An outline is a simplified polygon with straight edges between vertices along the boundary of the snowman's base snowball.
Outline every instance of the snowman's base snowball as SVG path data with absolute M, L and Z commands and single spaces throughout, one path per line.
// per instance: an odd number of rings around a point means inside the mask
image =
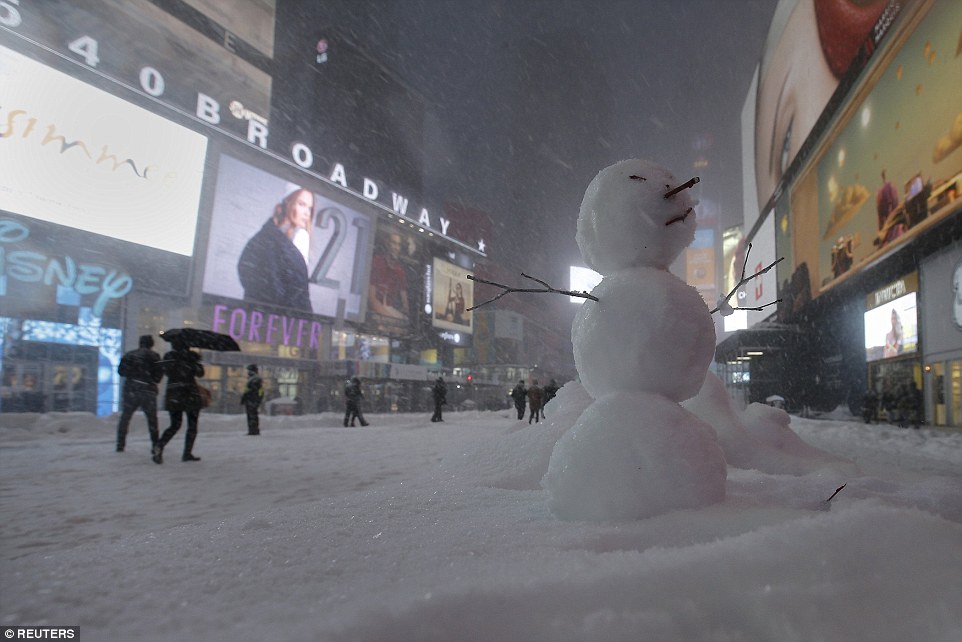
M 561 519 L 598 521 L 642 519 L 674 510 L 703 507 L 724 500 L 727 465 L 712 428 L 673 401 L 657 394 L 642 392 L 619 392 L 602 397 L 590 405 L 555 446 L 542 485 L 548 492 L 550 510 Z

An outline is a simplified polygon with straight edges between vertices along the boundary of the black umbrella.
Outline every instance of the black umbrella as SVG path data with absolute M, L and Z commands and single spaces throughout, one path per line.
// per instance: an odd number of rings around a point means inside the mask
M 164 340 L 170 342 L 179 341 L 190 347 L 218 351 L 240 351 L 240 347 L 234 339 L 228 335 L 197 328 L 174 328 L 158 333 Z

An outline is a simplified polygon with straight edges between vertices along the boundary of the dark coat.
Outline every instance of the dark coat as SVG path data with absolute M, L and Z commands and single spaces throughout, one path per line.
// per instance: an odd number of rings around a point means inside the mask
M 516 406 L 524 406 L 526 403 L 527 395 L 527 391 L 523 385 L 519 383 L 513 389 L 510 394 Z
M 124 388 L 125 394 L 132 394 L 142 392 L 150 392 L 156 395 L 158 391 L 158 384 L 164 376 L 164 369 L 160 361 L 160 355 L 149 348 L 141 347 L 124 354 L 118 367 L 118 375 L 125 377 Z
M 263 398 L 263 382 L 261 377 L 256 373 L 251 373 L 248 379 L 247 384 L 241 398 L 241 403 L 251 409 L 255 409 L 259 407 Z
M 277 228 L 269 219 L 257 234 L 249 240 L 240 257 L 238 264 L 238 274 L 243 287 L 245 300 L 308 312 L 312 312 L 309 295 L 307 267 L 303 257 L 286 235 Z
M 543 388 L 544 396 L 543 404 L 547 404 L 549 401 L 555 397 L 560 387 L 553 381 L 547 385 Z
M 543 391 L 538 385 L 533 385 L 528 388 L 527 393 L 529 404 L 532 409 L 540 409 L 543 401 Z
M 345 391 L 345 395 L 348 407 L 358 407 L 360 402 L 364 395 L 363 394 L 360 383 L 351 380 L 346 386 Z
M 446 399 L 447 387 L 444 381 L 436 381 L 432 388 L 432 394 L 435 404 L 441 405 L 446 403 Z
M 204 369 L 200 361 L 200 355 L 188 349 L 183 350 L 173 350 L 166 353 L 163 358 L 163 363 L 167 377 L 167 383 L 165 401 L 165 410 L 170 411 L 199 411 L 202 407 L 202 401 L 197 386 L 196 378 L 204 376 Z

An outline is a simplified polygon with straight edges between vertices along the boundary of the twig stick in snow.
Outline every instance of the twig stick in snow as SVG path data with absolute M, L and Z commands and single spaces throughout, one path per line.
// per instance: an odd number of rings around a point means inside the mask
M 740 280 L 727 295 L 719 299 L 718 306 L 710 311 L 710 315 L 721 310 L 722 316 L 728 316 L 735 310 L 761 310 L 771 305 L 781 302 L 781 298 L 758 307 L 734 307 L 730 305 L 729 301 L 732 296 L 734 296 L 738 289 L 749 281 L 767 272 L 784 259 L 784 257 L 780 257 L 763 269 L 746 278 L 745 274 L 752 245 L 753 244 L 749 243 L 746 253 Z
M 826 500 L 826 503 L 830 502 L 841 490 L 845 488 L 847 484 L 843 484 L 841 487 L 837 488 L 833 494 Z
M 556 289 L 540 279 L 522 273 L 521 276 L 535 281 L 541 284 L 545 288 L 516 288 L 484 279 L 471 275 L 466 276 L 468 279 L 502 288 L 503 291 L 493 298 L 489 300 L 466 309 L 468 311 L 473 310 L 487 304 L 495 301 L 507 294 L 512 292 L 523 293 L 555 293 L 565 295 L 590 299 L 597 302 L 599 299 L 585 291 L 578 292 L 567 290 Z

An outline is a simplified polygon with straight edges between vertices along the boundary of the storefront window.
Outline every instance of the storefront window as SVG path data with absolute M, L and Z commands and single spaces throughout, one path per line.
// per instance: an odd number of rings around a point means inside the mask
M 933 413 L 932 421 L 936 425 L 947 425 L 947 410 L 945 402 L 945 393 L 944 364 L 937 363 L 927 368 L 929 377 L 925 387 L 931 392 Z
M 332 360 L 370 361 L 384 363 L 390 363 L 390 339 L 381 336 L 358 334 L 346 331 L 333 332 L 332 338 L 331 355 Z
M 953 361 L 949 363 L 950 375 L 950 383 L 951 425 L 956 426 L 962 426 L 962 361 Z

